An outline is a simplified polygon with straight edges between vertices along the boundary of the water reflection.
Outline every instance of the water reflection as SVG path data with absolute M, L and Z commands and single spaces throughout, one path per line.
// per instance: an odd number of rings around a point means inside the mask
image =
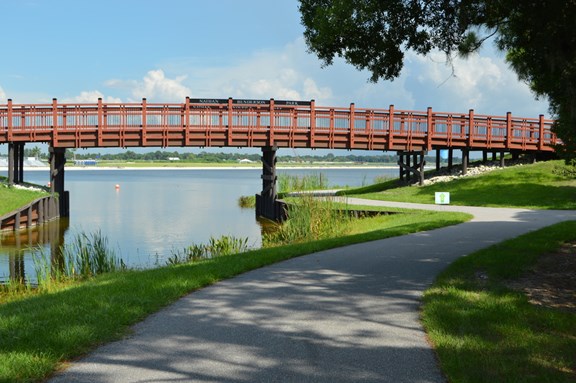
M 160 169 L 148 170 L 118 169 L 114 170 L 72 170 L 66 172 L 66 189 L 70 191 L 70 220 L 51 222 L 44 226 L 15 234 L 11 233 L 0 234 L 0 281 L 26 276 L 29 280 L 35 279 L 31 248 L 42 246 L 44 251 L 56 255 L 58 247 L 72 241 L 79 234 L 100 232 L 108 241 L 109 247 L 131 268 L 147 268 L 165 264 L 173 253 L 194 244 L 207 244 L 211 237 L 232 236 L 248 239 L 248 244 L 255 248 L 261 246 L 262 234 L 268 230 L 270 223 L 255 220 L 254 209 L 241 209 L 238 205 L 238 197 L 254 195 L 262 190 L 261 169 Z M 366 180 L 371 180 L 386 173 L 381 169 L 330 169 L 321 171 L 330 180 L 329 184 L 358 186 Z M 45 186 L 49 180 L 49 171 L 25 171 L 25 181 Z M 318 174 L 319 170 L 296 169 L 280 171 L 293 175 Z
M 66 233 L 69 228 L 69 219 L 64 219 L 53 220 L 42 225 L 14 232 L 8 232 L 0 233 L 0 270 L 8 270 L 8 275 L 4 274 L 0 274 L 0 282 L 17 281 L 35 283 L 35 278 L 33 272 L 33 263 L 30 256 L 33 252 L 41 250 L 49 252 L 52 261 L 61 255 L 60 249 L 64 242 L 64 238 Z M 4 262 L 8 262 L 8 267 L 1 267 Z

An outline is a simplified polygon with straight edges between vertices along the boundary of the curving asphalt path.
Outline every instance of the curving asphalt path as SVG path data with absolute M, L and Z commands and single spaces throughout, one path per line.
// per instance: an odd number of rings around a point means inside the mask
M 192 293 L 135 326 L 133 335 L 123 340 L 102 346 L 49 381 L 53 383 L 76 382 L 257 382 L 411 382 L 428 383 L 445 382 L 419 320 L 420 296 L 440 271 L 457 258 L 498 242 L 565 220 L 576 220 L 576 211 L 535 211 L 531 210 L 420 205 L 350 199 L 348 203 L 355 203 L 469 212 L 476 217 L 469 222 L 440 229 L 333 249 L 294 259 L 250 272 Z

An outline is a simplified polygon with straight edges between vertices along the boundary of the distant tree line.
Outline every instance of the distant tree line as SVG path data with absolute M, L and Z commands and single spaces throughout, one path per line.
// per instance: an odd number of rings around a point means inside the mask
M 235 153 L 210 153 L 206 152 L 196 153 L 172 151 L 162 151 L 158 150 L 151 152 L 139 153 L 129 150 L 119 153 L 110 154 L 92 153 L 81 153 L 74 149 L 66 151 L 66 157 L 69 161 L 93 159 L 107 161 L 166 161 L 177 158 L 181 161 L 187 162 L 208 163 L 217 163 L 236 162 L 245 159 L 255 162 L 260 162 L 261 154 Z M 305 163 L 317 162 L 338 163 L 391 163 L 395 164 L 398 160 L 398 156 L 394 153 L 386 153 L 375 155 L 357 155 L 353 154 L 341 155 L 334 155 L 332 152 L 324 155 L 278 155 L 278 162 Z M 44 160 L 48 160 L 48 153 L 42 152 L 38 146 L 30 148 L 25 148 L 25 157 L 33 157 Z M 432 164 L 435 160 L 435 156 L 426 156 L 427 163 Z
M 214 163 L 237 162 L 244 159 L 256 162 L 260 161 L 261 154 L 233 153 L 209 153 L 207 152 L 195 153 L 171 151 L 162 151 L 158 150 L 153 152 L 139 153 L 129 150 L 124 152 L 112 154 L 88 153 L 80 153 L 71 151 L 67 151 L 66 155 L 68 159 L 94 159 L 110 161 L 168 161 L 177 157 L 180 161 L 193 162 Z M 394 163 L 398 160 L 396 154 L 368 155 L 354 155 L 352 154 L 340 156 L 329 153 L 325 155 L 278 155 L 278 161 L 283 162 L 300 162 L 304 163 L 313 162 L 338 162 L 343 163 L 347 162 L 362 163 Z

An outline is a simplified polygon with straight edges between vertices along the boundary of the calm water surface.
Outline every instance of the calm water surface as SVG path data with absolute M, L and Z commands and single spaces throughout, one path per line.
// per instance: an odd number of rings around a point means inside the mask
M 37 229 L 22 232 L 17 235 L 0 233 L 0 280 L 7 280 L 12 272 L 23 269 L 30 279 L 34 269 L 28 247 L 40 245 L 48 251 L 52 247 L 64 244 L 80 232 L 93 233 L 100 231 L 108 240 L 109 245 L 131 267 L 150 267 L 164 263 L 172 253 L 193 243 L 206 243 L 211 236 L 232 235 L 238 237 L 247 237 L 251 246 L 259 248 L 261 241 L 261 227 L 256 219 L 254 209 L 240 209 L 236 203 L 240 196 L 257 194 L 262 190 L 261 169 L 226 169 L 132 170 L 70 170 L 66 172 L 66 189 L 70 191 L 70 218 L 49 224 Z M 279 169 L 278 174 L 304 175 L 320 173 L 327 178 L 330 186 L 338 185 L 359 186 L 372 183 L 376 176 L 396 176 L 398 170 L 357 168 L 353 169 Z M 48 171 L 44 170 L 25 171 L 25 181 L 39 184 L 47 184 L 49 179 Z

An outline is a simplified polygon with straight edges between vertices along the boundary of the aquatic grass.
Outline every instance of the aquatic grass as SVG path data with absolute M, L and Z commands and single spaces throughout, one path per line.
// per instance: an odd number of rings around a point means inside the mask
M 99 231 L 88 234 L 84 232 L 79 233 L 69 242 L 65 245 L 58 248 L 55 254 L 47 252 L 44 248 L 39 248 L 32 252 L 32 258 L 38 286 L 42 288 L 48 288 L 52 282 L 60 282 L 66 280 L 84 279 L 102 274 L 126 269 L 126 266 L 121 258 L 116 255 L 114 250 L 109 247 L 107 238 Z
M 167 265 L 175 265 L 185 263 L 192 263 L 207 259 L 234 254 L 240 254 L 249 251 L 248 238 L 241 238 L 237 237 L 224 235 L 218 238 L 210 237 L 207 244 L 193 244 L 181 250 L 172 250 L 171 255 L 167 261 Z
M 246 209 L 251 208 L 255 208 L 256 203 L 256 199 L 254 195 L 250 196 L 243 196 L 239 197 L 238 202 L 238 206 L 241 208 Z
M 78 283 L 55 286 L 49 292 L 24 294 L 7 302 L 0 302 L 0 382 L 27 382 L 42 381 L 68 360 L 75 358 L 103 343 L 118 339 L 130 332 L 130 326 L 152 313 L 192 291 L 246 271 L 298 256 L 335 247 L 419 231 L 462 222 L 470 218 L 467 214 L 431 212 L 424 215 L 391 215 L 385 226 L 378 224 L 377 217 L 351 221 L 365 223 L 366 232 L 305 243 L 249 251 L 244 254 L 221 256 L 196 262 L 169 266 L 148 270 L 128 270 L 103 274 Z M 402 216 L 411 216 L 412 222 L 407 222 Z
M 298 191 L 321 190 L 328 188 L 328 180 L 327 176 L 321 173 L 315 173 L 307 175 L 301 175 L 279 174 L 277 182 L 279 192 L 284 193 Z
M 321 198 L 316 198 L 308 194 L 304 194 L 297 198 L 293 198 L 288 205 L 288 219 L 284 222 L 277 225 L 276 229 L 269 233 L 264 234 L 262 240 L 264 246 L 275 246 L 281 244 L 286 244 L 310 241 L 334 237 L 345 233 L 351 217 L 342 210 L 337 208 L 335 199 L 329 197 Z
M 508 289 L 506 281 L 519 277 L 534 265 L 540 255 L 555 251 L 563 242 L 576 240 L 576 222 L 572 221 L 551 226 L 496 245 L 459 259 L 440 274 L 433 286 L 425 292 L 422 319 L 429 337 L 436 350 L 442 370 L 451 382 L 572 382 L 576 381 L 576 314 L 532 305 L 524 294 Z

